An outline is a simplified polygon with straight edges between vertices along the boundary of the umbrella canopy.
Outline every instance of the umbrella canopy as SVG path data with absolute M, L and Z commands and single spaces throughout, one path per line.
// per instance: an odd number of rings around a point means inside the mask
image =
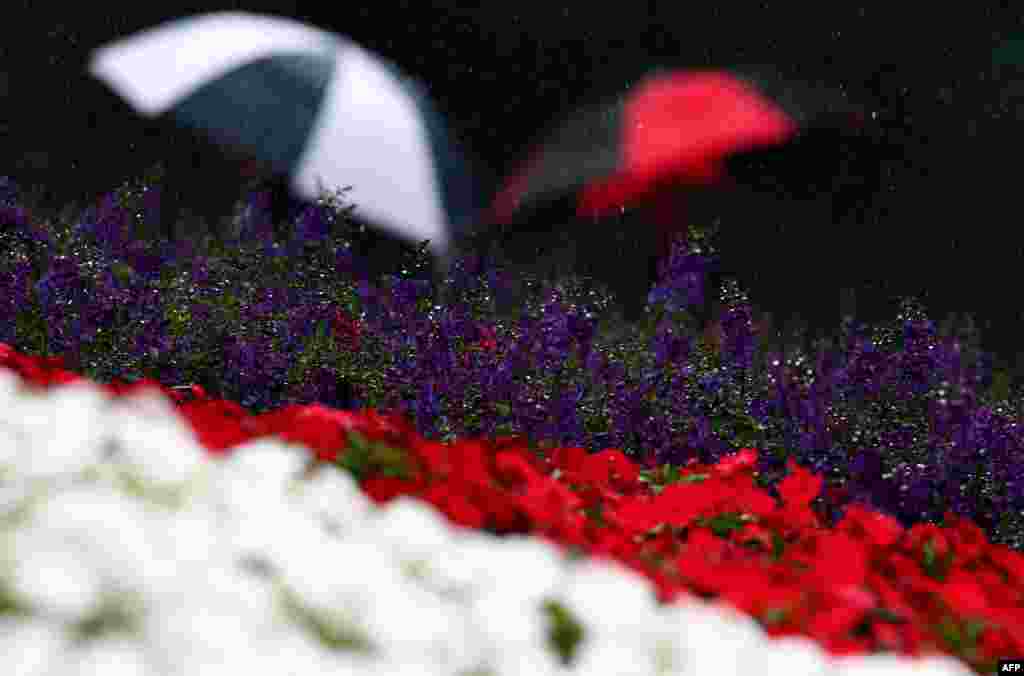
M 849 209 L 877 184 L 878 168 L 870 151 L 877 143 L 870 110 L 847 100 L 842 90 L 788 81 L 767 68 L 708 71 L 657 69 L 611 97 L 576 112 L 555 127 L 530 149 L 526 162 L 506 182 L 492 205 L 493 231 L 484 237 L 512 259 L 529 263 L 535 252 L 530 250 L 538 232 L 562 243 L 576 239 L 573 265 L 622 293 L 627 315 L 638 317 L 655 274 L 657 259 L 666 255 L 672 238 L 690 224 L 687 215 L 710 216 L 729 201 L 756 204 L 760 210 L 776 199 L 818 201 L 826 197 L 833 212 Z M 601 250 L 601 256 L 588 256 L 587 250 Z
M 119 94 L 143 117 L 166 117 L 205 134 L 222 146 L 250 154 L 257 162 L 288 178 L 292 191 L 301 198 L 315 200 L 321 187 L 329 190 L 352 186 L 346 197 L 356 206 L 356 216 L 393 236 L 414 244 L 430 239 L 429 248 L 439 259 L 451 255 L 452 233 L 474 221 L 474 188 L 467 168 L 421 86 L 349 39 L 289 19 L 238 12 L 224 12 L 179 19 L 113 42 L 95 50 L 88 71 Z

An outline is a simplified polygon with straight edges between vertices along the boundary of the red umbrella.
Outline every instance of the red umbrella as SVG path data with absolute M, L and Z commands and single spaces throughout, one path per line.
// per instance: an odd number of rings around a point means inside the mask
M 655 269 L 654 262 L 666 254 L 672 238 L 690 224 L 681 215 L 695 193 L 711 193 L 717 200 L 742 190 L 811 201 L 826 193 L 837 210 L 849 209 L 852 197 L 860 198 L 878 171 L 871 153 L 862 152 L 876 144 L 871 110 L 848 101 L 844 90 L 785 80 L 770 70 L 658 70 L 600 103 L 577 111 L 534 146 L 523 166 L 508 179 L 492 204 L 492 221 L 503 244 L 516 245 L 515 240 L 566 219 L 579 221 L 574 237 L 588 241 L 614 234 L 620 240 L 607 253 L 626 264 L 626 248 L 647 258 L 647 289 Z M 618 277 L 638 275 L 620 265 L 604 265 L 604 281 L 614 288 Z M 630 224 L 630 232 L 613 232 L 612 223 L 628 213 L 639 215 L 645 224 Z M 625 299 L 628 314 L 635 314 L 637 298 Z M 594 242 L 578 242 L 577 252 Z

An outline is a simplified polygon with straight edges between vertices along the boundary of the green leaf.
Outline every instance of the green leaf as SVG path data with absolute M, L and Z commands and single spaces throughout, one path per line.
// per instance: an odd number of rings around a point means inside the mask
M 773 561 L 779 561 L 782 557 L 786 545 L 785 541 L 779 533 L 773 531 L 772 536 L 773 545 L 772 556 Z
M 779 624 L 785 622 L 789 614 L 787 610 L 782 608 L 768 608 L 760 618 L 763 625 L 768 626 Z
M 933 545 L 931 540 L 928 540 L 923 547 L 923 564 L 927 569 L 931 569 L 934 566 L 936 557 Z
M 715 535 L 721 537 L 727 537 L 731 532 L 744 528 L 745 522 L 739 514 L 729 513 L 718 515 L 709 520 L 703 519 L 698 522 L 700 525 L 709 526 Z
M 543 602 L 542 609 L 548 620 L 548 643 L 559 656 L 560 660 L 564 666 L 569 666 L 575 657 L 576 651 L 584 636 L 584 630 L 582 625 L 563 604 L 556 600 L 551 599 Z

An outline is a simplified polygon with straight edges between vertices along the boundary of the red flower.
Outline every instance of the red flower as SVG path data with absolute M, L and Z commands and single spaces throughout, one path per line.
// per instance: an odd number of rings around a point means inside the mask
M 906 535 L 904 542 L 904 551 L 913 552 L 917 555 L 925 556 L 925 548 L 929 551 L 928 558 L 942 561 L 950 554 L 950 544 L 942 528 L 934 524 L 928 523 L 921 523 L 914 525 Z
M 806 508 L 819 493 L 823 484 L 823 480 L 820 476 L 814 475 L 805 469 L 798 466 L 793 458 L 789 458 L 786 466 L 790 473 L 777 485 L 780 496 L 784 503 L 793 507 Z
M 486 514 L 474 505 L 472 501 L 465 496 L 446 490 L 443 486 L 436 485 L 429 488 L 423 495 L 424 499 L 446 514 L 457 524 L 464 527 L 478 529 L 483 527 L 486 521 Z
M 359 320 L 350 316 L 339 309 L 335 309 L 332 317 L 331 326 L 333 335 L 338 342 L 339 348 L 353 352 L 359 350 L 361 343 L 361 338 L 363 331 L 363 326 Z
M 288 406 L 281 410 L 267 413 L 255 417 L 252 424 L 260 427 L 268 433 L 275 434 L 287 443 L 302 444 L 312 448 L 319 460 L 330 462 L 337 459 L 339 451 L 348 446 L 348 431 L 361 431 L 360 416 L 352 412 L 330 408 L 319 404 L 303 406 Z
M 819 532 L 808 536 L 798 545 L 789 549 L 791 556 L 797 560 L 805 561 L 810 567 L 808 576 L 823 588 L 834 586 L 859 585 L 864 583 L 868 569 L 868 557 L 862 546 L 854 539 L 844 534 Z
M 971 576 L 961 571 L 954 571 L 947 580 L 941 591 L 941 599 L 961 617 L 985 617 L 990 611 L 990 607 L 984 591 Z
M 631 463 L 619 449 L 606 449 L 598 453 L 584 456 L 581 465 L 581 476 L 587 481 L 598 483 L 603 486 L 614 485 L 618 488 L 634 489 L 640 475 L 637 467 Z
M 414 492 L 418 485 L 414 482 L 394 477 L 387 477 L 381 476 L 367 479 L 361 483 L 361 489 L 378 504 L 386 503 L 399 496 Z
M 860 505 L 852 504 L 846 508 L 844 519 L 837 525 L 837 529 L 876 547 L 887 547 L 897 542 L 903 534 L 903 528 L 895 518 L 886 515 L 871 511 Z
M 248 413 L 240 406 L 232 402 L 216 400 L 203 400 L 183 403 L 177 410 L 189 423 L 202 445 L 215 453 L 222 452 L 249 441 L 254 435 L 243 427 L 242 423 L 248 420 Z

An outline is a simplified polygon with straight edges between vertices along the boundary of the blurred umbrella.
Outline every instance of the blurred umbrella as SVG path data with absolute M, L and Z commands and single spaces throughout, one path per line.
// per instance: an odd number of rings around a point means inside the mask
M 355 216 L 398 239 L 414 245 L 429 238 L 429 251 L 442 260 L 451 254 L 452 232 L 472 222 L 474 190 L 466 165 L 449 138 L 442 118 L 434 111 L 421 86 L 348 39 L 290 19 L 237 12 L 223 12 L 175 20 L 113 42 L 95 50 L 89 72 L 117 92 L 142 116 L 167 118 L 206 135 L 229 152 L 248 159 L 238 169 L 255 175 L 261 167 L 287 178 L 295 196 L 313 201 L 322 187 L 328 190 L 352 186 L 346 196 L 356 207 Z
M 731 203 L 743 203 L 763 210 L 778 200 L 820 202 L 825 199 L 834 218 L 855 208 L 876 192 L 880 173 L 876 153 L 879 139 L 871 110 L 848 101 L 844 91 L 779 77 L 772 69 L 742 70 L 652 70 L 640 81 L 596 105 L 583 108 L 558 125 L 531 149 L 521 170 L 507 180 L 493 204 L 491 217 L 495 227 L 480 235 L 486 246 L 496 246 L 510 264 L 534 265 L 539 249 L 572 248 L 573 261 L 559 264 L 593 276 L 616 292 L 629 317 L 639 318 L 656 271 L 656 262 L 667 254 L 672 237 L 686 229 L 695 206 L 698 216 L 712 216 Z

